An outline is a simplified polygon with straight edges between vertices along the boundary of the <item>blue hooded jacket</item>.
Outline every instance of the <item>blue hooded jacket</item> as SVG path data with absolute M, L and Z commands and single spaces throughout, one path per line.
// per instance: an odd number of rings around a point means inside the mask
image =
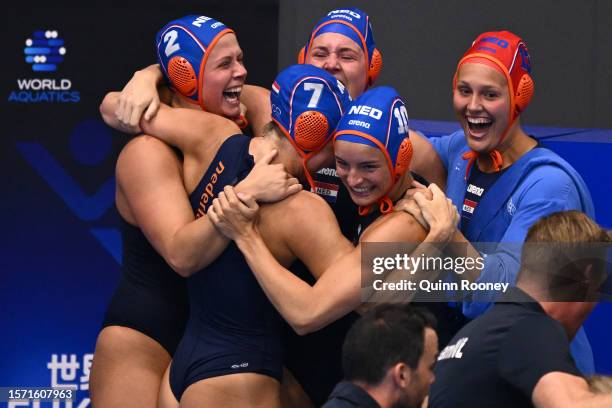
M 583 179 L 570 164 L 549 149 L 537 147 L 525 154 L 509 167 L 491 187 L 481 199 L 467 227 L 462 229 L 462 233 L 470 242 L 505 243 L 496 250 L 486 254 L 484 267 L 477 282 L 501 282 L 515 284 L 520 265 L 520 250 L 530 226 L 542 217 L 558 211 L 569 210 L 580 210 L 592 218 L 596 218 L 590 193 Z M 467 187 L 466 172 L 467 161 L 461 157 L 469 149 L 462 129 L 450 135 L 429 139 L 438 153 L 447 171 L 447 181 L 446 194 L 458 208 L 462 208 Z M 585 332 L 582 328 L 572 342 L 572 353 L 580 370 L 585 374 L 593 373 L 594 369 L 592 352 Z M 464 315 L 470 318 L 474 318 L 483 313 L 491 306 L 493 298 L 485 293 L 476 298 L 465 298 L 462 305 Z

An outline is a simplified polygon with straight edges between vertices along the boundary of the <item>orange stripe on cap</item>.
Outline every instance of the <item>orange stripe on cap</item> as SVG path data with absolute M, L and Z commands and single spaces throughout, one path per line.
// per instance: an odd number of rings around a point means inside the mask
M 318 32 L 324 27 L 331 24 L 341 24 L 346 26 L 353 30 L 358 36 L 361 42 L 362 49 L 365 57 L 365 68 L 366 80 L 368 77 L 368 73 L 370 64 L 369 60 L 368 49 L 365 38 L 363 36 L 353 25 L 345 21 L 341 20 L 331 20 L 322 24 L 315 29 L 312 33 L 310 39 L 308 43 L 308 50 L 306 50 L 304 61 L 305 62 L 309 54 L 312 47 L 314 38 L 316 37 Z M 368 87 L 367 80 L 366 82 L 366 90 Z
M 199 70 L 198 81 L 198 87 L 199 85 L 198 94 L 198 102 L 202 109 L 202 110 L 206 111 L 203 99 L 202 93 L 204 82 L 204 68 L 209 56 L 212 51 L 214 47 L 222 36 L 229 33 L 234 33 L 233 29 L 227 28 L 218 33 L 208 45 L 208 47 L 205 47 L 204 57 L 202 59 Z

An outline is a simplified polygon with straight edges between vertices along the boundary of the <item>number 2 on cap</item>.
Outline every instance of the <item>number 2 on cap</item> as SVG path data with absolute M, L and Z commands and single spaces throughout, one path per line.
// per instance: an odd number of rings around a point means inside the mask
M 164 42 L 168 44 L 166 46 L 165 49 L 165 53 L 166 57 L 168 57 L 173 53 L 179 50 L 180 46 L 176 41 L 178 34 L 176 30 L 174 30 L 167 32 L 164 36 Z

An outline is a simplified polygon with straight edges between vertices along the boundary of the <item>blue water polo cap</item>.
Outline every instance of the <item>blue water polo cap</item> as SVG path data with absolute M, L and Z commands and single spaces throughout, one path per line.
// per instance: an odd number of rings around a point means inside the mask
M 386 213 L 392 209 L 392 204 L 386 195 L 409 168 L 412 155 L 412 145 L 409 138 L 408 114 L 404 103 L 395 89 L 390 87 L 376 87 L 367 91 L 349 105 L 346 113 L 339 122 L 334 137 L 334 141 L 344 141 L 363 144 L 379 149 L 385 156 L 393 182 L 391 187 L 384 197 L 378 200 L 381 205 L 381 212 Z
M 205 110 L 205 102 L 202 97 L 202 89 L 204 85 L 204 69 L 207 59 L 215 45 L 222 36 L 233 31 L 222 23 L 208 16 L 190 15 L 172 21 L 165 25 L 156 35 L 156 40 L 158 61 L 165 76 L 172 88 L 192 102 L 198 104 Z
M 315 24 L 308 41 L 300 54 L 299 62 L 305 63 L 307 57 L 310 52 L 314 39 L 318 36 L 325 33 L 337 33 L 345 36 L 357 43 L 364 53 L 366 58 L 366 64 L 367 86 L 371 86 L 378 76 L 382 67 L 382 56 L 376 47 L 371 24 L 369 17 L 365 12 L 357 8 L 341 9 L 333 10 Z
M 272 86 L 270 98 L 272 110 L 272 118 L 279 126 L 296 147 L 304 154 L 320 150 L 331 138 L 336 125 L 351 100 L 343 84 L 326 71 L 310 65 L 294 65 L 280 72 Z
M 336 125 L 350 102 L 349 95 L 343 84 L 326 71 L 311 65 L 300 64 L 291 66 L 280 73 L 276 78 L 271 88 L 270 100 L 272 111 L 272 119 L 280 128 L 304 160 L 304 165 L 308 158 L 323 148 L 332 138 Z M 311 180 L 307 170 L 307 177 Z

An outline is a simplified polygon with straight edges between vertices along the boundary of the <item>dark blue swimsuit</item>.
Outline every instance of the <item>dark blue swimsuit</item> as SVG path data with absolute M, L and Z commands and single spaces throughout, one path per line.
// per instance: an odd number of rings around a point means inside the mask
M 266 297 L 237 246 L 232 241 L 224 252 L 211 264 L 188 278 L 190 316 L 184 335 L 174 356 L 170 371 L 170 385 L 175 396 L 179 401 L 187 386 L 207 378 L 239 373 L 261 373 L 281 381 L 283 352 L 281 334 L 281 318 Z M 235 185 L 247 176 L 254 165 L 253 157 L 248 154 L 250 139 L 243 135 L 234 135 L 224 142 L 190 199 L 196 216 L 204 214 L 218 193 L 227 185 Z
M 122 269 L 122 276 L 117 288 L 114 293 L 105 315 L 103 327 L 114 326 L 127 327 L 141 332 L 159 343 L 172 357 L 183 334 L 187 320 L 189 308 L 187 300 L 187 291 L 186 280 L 177 274 L 156 251 L 139 228 L 129 224 L 121 217 L 121 229 L 123 250 Z

